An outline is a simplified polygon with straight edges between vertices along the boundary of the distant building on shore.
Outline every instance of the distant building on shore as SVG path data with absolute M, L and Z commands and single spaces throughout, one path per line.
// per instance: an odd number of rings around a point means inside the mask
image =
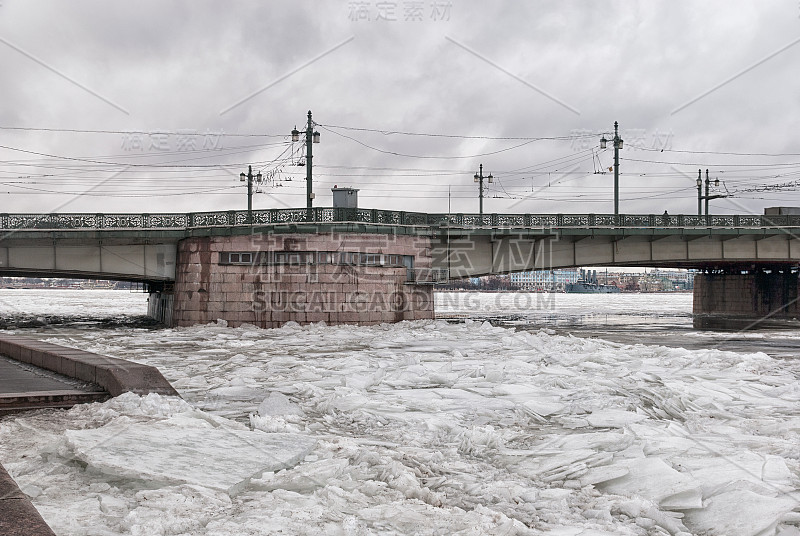
M 520 289 L 534 291 L 563 291 L 566 285 L 577 282 L 580 276 L 580 271 L 577 269 L 556 269 L 552 270 L 545 270 L 522 272 L 518 272 L 510 274 L 512 284 Z

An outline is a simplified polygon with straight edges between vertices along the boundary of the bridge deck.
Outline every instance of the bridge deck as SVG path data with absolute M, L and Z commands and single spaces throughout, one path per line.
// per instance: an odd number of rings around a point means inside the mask
M 436 214 L 372 209 L 313 208 L 279 209 L 162 214 L 0 214 L 0 273 L 9 276 L 75 277 L 151 282 L 156 289 L 173 280 L 180 262 L 177 255 L 178 244 L 187 238 L 293 234 L 326 235 L 347 234 L 413 236 L 429 241 L 433 268 L 454 278 L 578 266 L 644 266 L 733 271 L 758 267 L 772 270 L 796 266 L 800 260 L 800 215 L 721 214 L 717 215 L 657 214 Z

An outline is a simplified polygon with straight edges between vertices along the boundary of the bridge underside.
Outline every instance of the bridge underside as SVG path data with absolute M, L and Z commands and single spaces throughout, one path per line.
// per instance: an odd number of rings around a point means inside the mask
M 702 230 L 678 234 L 653 228 L 637 234 L 624 234 L 595 229 L 551 231 L 548 236 L 537 236 L 529 232 L 484 234 L 447 229 L 435 243 L 433 249 L 434 267 L 445 270 L 451 279 L 534 270 L 548 270 L 584 266 L 592 266 L 690 268 L 703 270 L 694 278 L 694 327 L 718 329 L 748 329 L 768 327 L 800 327 L 800 289 L 798 283 L 798 260 L 800 256 L 800 241 L 794 233 L 778 230 L 747 232 L 737 229 Z
M 28 244 L 6 245 L 0 248 L 0 275 L 7 276 L 36 277 L 62 277 L 92 279 L 105 279 L 123 281 L 173 281 L 175 276 L 176 244 L 95 244 L 71 245 L 56 241 L 48 245 Z
M 731 234 L 714 233 L 696 234 L 606 235 L 585 233 L 581 236 L 555 232 L 544 236 L 523 232 L 511 233 L 479 234 L 456 231 L 439 235 L 433 246 L 433 267 L 446 271 L 450 279 L 535 270 L 546 270 L 586 266 L 637 266 L 726 270 L 748 269 L 760 267 L 796 266 L 800 257 L 800 241 L 794 235 L 785 233 Z

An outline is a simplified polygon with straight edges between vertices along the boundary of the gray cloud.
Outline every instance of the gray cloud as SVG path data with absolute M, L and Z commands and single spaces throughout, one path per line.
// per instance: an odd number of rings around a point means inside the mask
M 619 121 L 628 146 L 622 151 L 622 212 L 694 212 L 697 198 L 690 178 L 699 166 L 711 168 L 731 189 L 792 180 L 796 168 L 775 168 L 774 163 L 799 161 L 797 156 L 773 157 L 683 153 L 670 150 L 754 153 L 800 153 L 793 131 L 800 113 L 795 70 L 800 46 L 786 46 L 800 37 L 800 9 L 796 2 L 646 2 L 486 2 L 456 0 L 435 20 L 431 2 L 423 2 L 423 21 L 406 20 L 406 1 L 396 1 L 395 20 L 378 20 L 378 2 L 364 2 L 371 20 L 353 20 L 355 2 L 278 1 L 266 3 L 171 2 L 108 3 L 5 0 L 0 8 L 0 37 L 47 63 L 50 69 L 0 43 L 3 70 L 0 126 L 89 130 L 167 132 L 159 136 L 140 135 L 140 147 L 127 135 L 0 130 L 1 145 L 43 153 L 108 162 L 100 165 L 1 150 L 3 212 L 39 211 L 62 206 L 64 196 L 76 196 L 68 210 L 184 211 L 243 208 L 246 194 L 236 178 L 249 162 L 268 170 L 286 147 L 287 138 L 234 137 L 230 134 L 287 134 L 296 125 L 302 129 L 309 108 L 319 123 L 386 130 L 472 136 L 557 137 L 485 157 L 439 159 L 398 156 L 376 151 L 325 129 L 314 159 L 319 206 L 331 204 L 327 188 L 338 183 L 361 187 L 362 206 L 434 211 L 446 210 L 449 187 L 454 211 L 477 211 L 477 190 L 471 179 L 480 162 L 499 179 L 485 205 L 488 211 L 611 212 L 612 176 L 593 173 L 611 165 L 611 153 L 581 154 Z M 443 138 L 335 130 L 383 151 L 409 155 L 461 157 L 497 151 L 520 143 L 509 140 Z M 264 189 L 255 199 L 255 207 L 304 206 L 304 168 L 291 165 L 297 158 L 283 162 L 284 187 Z M 774 204 L 798 204 L 796 191 L 766 195 L 744 194 L 736 203 L 756 213 Z M 108 181 L 108 177 L 130 164 L 221 164 L 222 169 L 132 167 Z M 737 211 L 724 200 L 711 203 L 719 210 Z M 764 164 L 736 170 L 718 164 Z M 130 112 L 127 116 L 97 95 Z M 666 193 L 681 187 L 689 188 L 679 195 Z M 248 95 L 252 98 L 220 115 Z

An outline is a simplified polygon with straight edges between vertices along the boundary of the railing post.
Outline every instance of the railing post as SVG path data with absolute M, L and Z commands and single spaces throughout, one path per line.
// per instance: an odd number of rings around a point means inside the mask
M 595 225 L 596 219 L 595 214 L 592 214 L 590 213 L 587 218 L 588 224 L 590 227 L 594 227 Z
M 277 223 L 278 221 L 277 215 L 279 210 L 275 209 L 269 209 L 269 223 Z
M 527 213 L 523 215 L 523 226 L 527 228 L 529 228 L 532 226 L 531 221 L 531 215 Z
M 191 227 L 195 227 L 195 213 L 188 213 L 187 216 L 187 226 L 191 228 Z
M 499 225 L 499 219 L 498 214 L 494 213 L 492 213 L 491 216 L 491 226 L 494 227 L 498 227 Z
M 145 213 L 141 215 L 141 222 L 142 228 L 149 228 L 149 214 Z
M 558 227 L 562 227 L 563 225 L 563 214 L 560 214 L 560 213 L 556 215 L 556 226 Z
M 104 228 L 104 214 L 100 213 L 95 214 L 96 221 L 96 225 L 98 229 L 100 229 Z
M 372 224 L 378 223 L 378 210 L 376 209 L 371 209 L 370 214 L 370 223 L 374 223 Z
M 228 210 L 230 211 L 227 211 L 227 224 L 230 226 L 235 226 L 236 224 L 236 211 L 232 210 Z M 250 223 L 252 222 L 247 222 Z
M 735 214 L 734 217 L 734 225 L 735 227 L 739 227 L 740 225 L 740 219 L 738 214 Z

